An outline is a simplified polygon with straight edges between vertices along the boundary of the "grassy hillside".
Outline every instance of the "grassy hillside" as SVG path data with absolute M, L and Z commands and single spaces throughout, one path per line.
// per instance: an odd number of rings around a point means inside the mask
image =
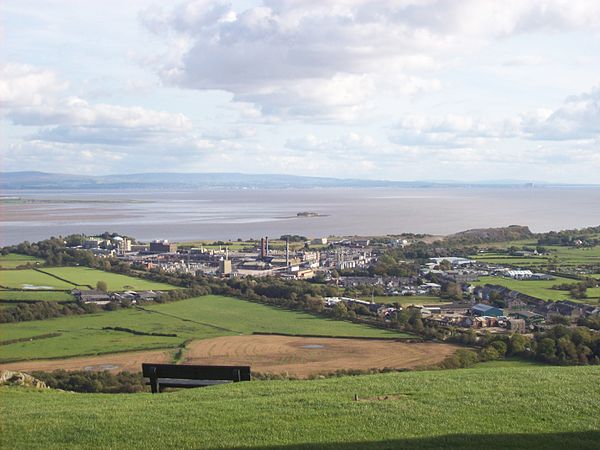
M 325 319 L 308 314 L 280 309 L 222 296 L 204 296 L 171 303 L 147 307 L 145 311 L 131 309 L 87 315 L 0 325 L 2 340 L 24 339 L 20 342 L 0 346 L 0 362 L 111 353 L 119 351 L 177 347 L 188 339 L 201 339 L 234 334 L 249 334 L 255 331 L 306 334 L 340 335 L 349 336 L 402 337 L 407 335 L 350 323 Z M 178 337 L 151 336 L 137 335 L 121 331 L 103 330 L 102 327 L 124 327 L 148 333 L 153 332 L 168 334 L 174 333 Z M 58 332 L 57 336 L 39 340 L 25 340 L 32 337 Z
M 331 336 L 380 337 L 404 337 L 409 335 L 352 323 L 345 321 L 332 320 L 302 312 L 291 311 L 259 304 L 224 296 L 204 296 L 186 300 L 160 305 L 155 305 L 145 308 L 149 310 L 195 320 L 232 330 L 239 334 L 248 334 L 255 331 L 266 332 L 276 332 L 296 334 L 319 334 Z
M 3 418 L 2 449 L 132 448 L 258 448 L 262 449 L 423 448 L 559 448 L 596 449 L 600 440 L 600 367 L 537 367 L 533 366 L 401 373 L 308 381 L 251 382 L 159 394 L 74 394 L 52 391 L 41 392 L 15 388 L 2 390 L 1 414 Z

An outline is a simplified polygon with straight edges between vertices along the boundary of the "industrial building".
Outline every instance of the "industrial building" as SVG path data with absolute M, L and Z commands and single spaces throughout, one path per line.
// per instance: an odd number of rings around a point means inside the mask
M 471 314 L 475 316 L 480 316 L 499 317 L 504 315 L 502 309 L 489 305 L 480 303 L 471 307 Z

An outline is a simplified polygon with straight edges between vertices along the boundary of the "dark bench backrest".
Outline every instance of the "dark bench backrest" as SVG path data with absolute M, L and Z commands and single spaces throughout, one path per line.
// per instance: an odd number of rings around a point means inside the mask
M 159 364 L 142 363 L 142 368 L 143 376 L 150 378 L 156 377 L 161 378 L 188 379 L 207 380 L 228 380 L 236 382 L 239 381 L 250 381 L 250 366 L 217 366 L 185 365 Z

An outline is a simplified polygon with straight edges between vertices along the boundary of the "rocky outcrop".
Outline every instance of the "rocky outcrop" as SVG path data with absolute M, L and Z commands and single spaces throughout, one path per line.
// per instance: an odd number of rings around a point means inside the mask
M 0 385 L 7 385 L 16 386 L 31 387 L 41 389 L 46 389 L 48 388 L 44 382 L 35 378 L 28 374 L 20 372 L 8 371 L 2 370 L 4 371 L 0 371 Z

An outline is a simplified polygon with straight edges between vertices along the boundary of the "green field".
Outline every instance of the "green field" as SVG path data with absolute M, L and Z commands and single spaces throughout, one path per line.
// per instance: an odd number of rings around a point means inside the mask
M 532 267 L 542 267 L 547 265 L 548 259 L 546 256 L 529 257 L 515 256 L 511 256 L 504 254 L 485 252 L 487 253 L 480 253 L 474 256 L 473 259 L 492 264 L 508 265 L 531 268 Z
M 600 441 L 600 367 L 532 367 L 466 368 L 450 371 L 422 371 L 304 381 L 267 381 L 249 382 L 158 394 L 81 394 L 13 388 L 2 388 L 1 414 L 3 418 L 2 449 L 69 449 L 74 448 L 155 449 L 167 448 L 188 449 L 244 448 L 267 449 L 398 449 L 402 448 L 437 449 L 441 448 L 504 449 L 548 448 L 597 449 Z
M 11 269 L 28 264 L 43 264 L 44 260 L 32 256 L 10 253 L 6 255 L 0 255 L 0 269 Z
M 577 300 L 571 297 L 569 291 L 555 290 L 550 288 L 555 285 L 565 283 L 576 283 L 576 280 L 558 277 L 554 280 L 515 280 L 510 278 L 486 276 L 488 277 L 480 277 L 479 281 L 472 283 L 476 285 L 492 284 L 501 285 L 506 287 L 540 299 L 556 301 L 561 300 L 570 300 L 578 302 L 593 303 L 597 303 L 600 296 L 600 288 L 589 288 L 587 291 L 588 299 Z
M 109 291 L 138 290 L 166 290 L 177 289 L 176 286 L 146 280 L 139 278 L 83 267 L 58 267 L 56 268 L 43 268 L 44 271 L 70 281 L 79 285 L 88 285 L 95 288 L 97 281 L 106 281 Z
M 73 301 L 74 297 L 69 292 L 59 291 L 18 291 L 0 290 L 0 300 L 13 301 L 57 301 L 62 302 L 69 301 Z
M 28 286 L 36 287 L 39 289 L 62 290 L 70 290 L 76 288 L 75 284 L 68 283 L 55 278 L 51 276 L 32 269 L 26 269 L 22 270 L 12 270 L 0 271 L 0 285 L 6 287 L 14 289 L 22 289 Z
M 486 252 L 477 254 L 471 257 L 477 260 L 494 264 L 503 264 L 524 267 L 543 267 L 548 264 L 550 257 L 557 257 L 556 265 L 564 267 L 569 267 L 591 265 L 600 265 L 600 246 L 588 248 L 579 248 L 560 246 L 543 246 L 549 251 L 549 255 L 544 255 L 527 257 L 519 256 L 512 256 L 502 253 Z
M 0 346 L 0 362 L 31 359 L 54 358 L 109 353 L 122 351 L 161 348 L 175 348 L 190 339 L 202 339 L 226 335 L 249 334 L 255 331 L 306 334 L 341 335 L 345 336 L 404 337 L 408 335 L 342 321 L 334 321 L 304 313 L 280 309 L 228 297 L 214 296 L 204 296 L 161 305 L 153 305 L 145 310 L 131 309 L 86 315 L 0 325 L 2 340 L 18 339 L 51 333 L 60 333 L 62 335 L 46 339 L 21 342 Z M 147 336 L 102 329 L 102 327 L 123 327 L 145 332 L 174 333 L 178 337 Z

